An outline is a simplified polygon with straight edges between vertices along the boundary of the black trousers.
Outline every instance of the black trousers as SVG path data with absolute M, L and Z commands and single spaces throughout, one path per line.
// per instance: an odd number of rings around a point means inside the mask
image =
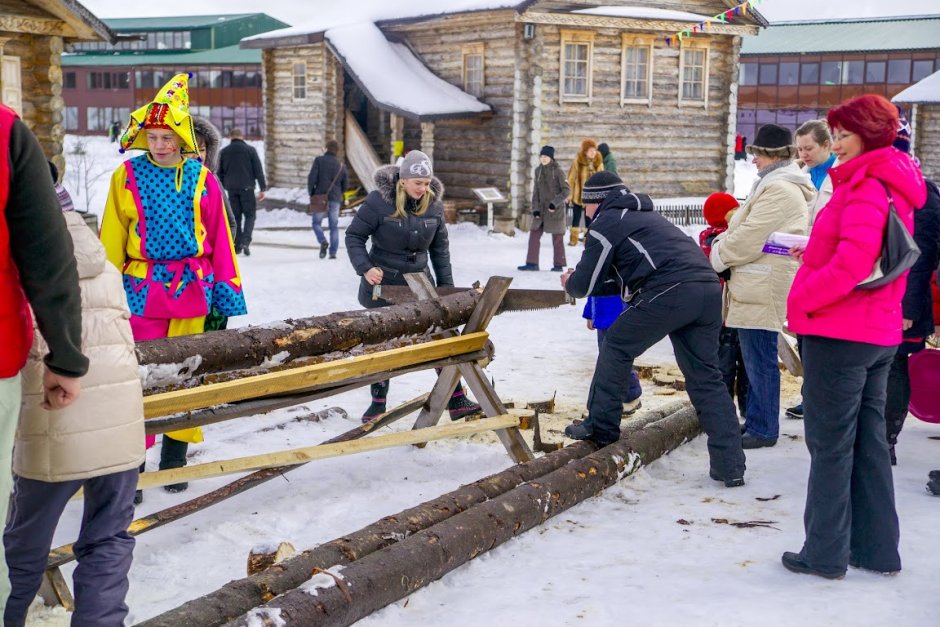
M 597 362 L 588 401 L 589 415 L 585 423 L 592 431 L 592 439 L 601 442 L 611 442 L 619 439 L 623 400 L 630 380 L 628 374 L 633 366 L 634 359 L 667 335 L 671 340 L 679 367 L 686 379 L 686 388 L 708 439 L 708 447 L 712 468 L 724 477 L 742 477 L 745 469 L 745 458 L 741 444 L 741 435 L 734 407 L 718 366 L 718 346 L 721 323 L 721 288 L 717 282 L 678 283 L 662 289 L 643 292 L 634 297 L 630 308 L 620 315 L 607 332 Z
M 803 337 L 804 384 L 803 389 L 805 436 L 811 459 L 804 523 L 806 535 L 801 557 L 818 570 L 845 572 L 851 554 L 862 566 L 884 572 L 900 570 L 901 565 L 898 551 L 899 525 L 895 505 L 893 480 L 885 432 L 885 405 L 887 377 L 896 348 L 808 335 Z
M 236 230 L 234 242 L 236 249 L 240 249 L 250 244 L 256 217 L 257 204 L 254 189 L 228 190 L 229 199 L 236 221 Z
M 583 214 L 584 222 L 584 228 L 586 229 L 590 226 L 591 220 L 584 210 L 583 205 L 576 204 L 572 203 L 572 219 L 571 226 L 574 228 L 579 228 L 582 216 Z

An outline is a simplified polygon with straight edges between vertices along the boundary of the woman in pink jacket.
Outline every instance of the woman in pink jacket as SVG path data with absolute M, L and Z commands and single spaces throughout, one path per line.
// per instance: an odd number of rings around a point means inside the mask
M 856 289 L 869 275 L 880 254 L 891 196 L 900 219 L 912 230 L 914 208 L 922 206 L 927 196 L 923 178 L 908 156 L 892 146 L 899 123 L 896 108 L 881 96 L 864 95 L 846 101 L 828 113 L 838 164 L 829 171 L 834 189 L 830 202 L 818 213 L 806 251 L 794 249 L 793 256 L 802 261 L 788 297 L 788 323 L 790 330 L 803 336 L 805 439 L 812 458 L 804 519 L 806 538 L 800 553 L 784 552 L 782 563 L 790 571 L 837 579 L 844 577 L 848 565 L 882 573 L 895 573 L 902 568 L 898 551 L 899 526 L 894 501 L 893 482 L 885 430 L 886 383 L 890 364 L 902 336 L 901 300 L 905 290 L 906 274 L 889 285 L 874 289 Z

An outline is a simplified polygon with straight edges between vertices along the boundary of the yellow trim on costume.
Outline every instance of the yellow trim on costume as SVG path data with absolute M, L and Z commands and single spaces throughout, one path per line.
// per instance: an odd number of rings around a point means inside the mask
M 204 256 L 204 245 L 208 232 L 202 219 L 202 210 L 201 203 L 204 196 L 208 197 L 206 193 L 206 180 L 210 171 L 203 165 L 196 183 L 193 201 L 195 236 L 197 242 L 198 248 L 197 256 Z M 224 206 L 222 209 L 224 214 Z

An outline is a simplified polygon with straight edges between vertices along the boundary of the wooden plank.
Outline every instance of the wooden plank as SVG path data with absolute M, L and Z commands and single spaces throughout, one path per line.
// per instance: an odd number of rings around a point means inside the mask
M 318 445 L 264 454 L 200 464 L 185 467 L 142 474 L 138 483 L 138 489 L 146 489 L 199 479 L 216 477 L 248 471 L 253 471 L 276 466 L 289 466 L 303 464 L 315 460 L 366 452 L 387 448 L 462 436 L 492 430 L 500 430 L 519 426 L 519 417 L 503 415 L 472 422 L 446 425 L 417 430 L 412 430 L 347 442 Z
M 296 391 L 315 385 L 331 382 L 337 382 L 374 373 L 391 370 L 416 363 L 449 357 L 480 350 L 488 338 L 488 333 L 479 332 L 378 353 L 269 373 L 241 379 L 148 396 L 144 400 L 145 417 L 160 416 L 199 409 L 219 404 Z
M 51 607 L 60 606 L 64 607 L 68 612 L 74 612 L 74 599 L 62 574 L 60 569 L 57 567 L 49 569 L 44 572 L 42 580 L 38 594 L 46 605 Z
M 486 378 L 485 374 L 477 363 L 469 363 L 456 366 L 485 413 L 489 416 L 506 414 L 507 410 L 499 398 L 494 388 Z M 518 424 L 508 428 L 494 431 L 513 460 L 519 463 L 534 460 L 534 455 L 519 431 Z

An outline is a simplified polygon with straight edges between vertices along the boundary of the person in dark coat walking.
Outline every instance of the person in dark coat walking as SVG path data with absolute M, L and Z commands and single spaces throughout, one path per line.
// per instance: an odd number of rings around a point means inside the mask
M 553 271 L 561 272 L 566 264 L 563 236 L 566 227 L 565 202 L 570 190 L 565 173 L 554 159 L 554 147 L 547 145 L 540 150 L 540 164 L 535 171 L 531 207 L 532 223 L 530 228 L 526 263 L 517 269 L 525 271 L 537 271 L 539 267 L 539 246 L 541 237 L 544 232 L 551 234 L 553 249 Z
M 423 153 L 414 149 L 404 157 L 400 166 L 382 166 L 373 174 L 376 186 L 358 210 L 345 235 L 346 248 L 356 273 L 361 276 L 358 299 L 363 308 L 375 308 L 389 305 L 387 300 L 373 297 L 375 285 L 407 285 L 403 274 L 423 272 L 432 278 L 427 263 L 433 266 L 436 286 L 453 286 L 447 231 L 444 220 L 442 200 L 444 188 L 440 180 L 433 176 L 431 160 Z M 468 400 L 459 382 L 448 404 L 450 418 L 455 420 L 480 412 L 480 406 Z M 389 380 L 370 385 L 372 403 L 362 417 L 364 423 L 385 413 Z M 367 250 L 366 245 L 371 238 L 371 248 Z
M 326 257 L 328 251 L 330 259 L 336 259 L 339 242 L 338 218 L 344 192 L 348 189 L 348 178 L 346 169 L 337 156 L 339 149 L 338 141 L 330 139 L 326 143 L 326 152 L 322 155 L 315 158 L 308 176 L 307 186 L 309 195 L 320 194 L 328 194 L 328 204 L 326 212 L 312 214 L 312 227 L 320 246 L 319 258 Z M 330 237 L 328 243 L 322 229 L 322 221 L 324 217 L 328 218 Z
M 604 170 L 619 176 L 617 169 L 617 161 L 610 149 L 608 143 L 602 143 L 598 145 L 598 151 L 601 155 L 603 159 Z
M 673 345 L 677 362 L 686 380 L 687 391 L 708 437 L 711 478 L 733 488 L 744 484 L 745 459 L 735 410 L 718 368 L 718 337 L 722 319 L 722 292 L 718 278 L 693 240 L 655 211 L 650 196 L 631 192 L 617 176 L 602 170 L 586 180 L 581 195 L 588 216 L 592 218 L 584 253 L 576 268 L 561 275 L 562 286 L 573 298 L 619 294 L 631 306 L 619 316 L 606 333 L 597 362 L 588 400 L 589 416 L 583 423 L 566 426 L 565 435 L 576 440 L 590 439 L 602 447 L 619 439 L 622 403 L 629 381 L 627 376 L 636 358 L 668 334 Z
M 228 134 L 232 142 L 220 152 L 220 163 L 216 173 L 228 195 L 236 219 L 235 252 L 250 256 L 250 249 L 257 208 L 255 192 L 256 181 L 260 191 L 257 196 L 258 201 L 264 201 L 266 186 L 265 177 L 257 151 L 245 142 L 241 130 L 234 127 Z
M 925 349 L 925 339 L 934 332 L 934 321 L 932 304 L 931 279 L 940 259 L 940 192 L 933 181 L 926 179 L 927 201 L 924 206 L 914 212 L 914 226 L 913 237 L 922 253 L 908 274 L 902 305 L 902 340 L 889 370 L 885 411 L 886 433 L 892 465 L 896 464 L 896 444 L 908 413 L 911 394 L 908 360 L 910 355 Z M 902 116 L 897 139 L 893 142 L 894 147 L 906 153 L 910 151 L 910 126 Z

